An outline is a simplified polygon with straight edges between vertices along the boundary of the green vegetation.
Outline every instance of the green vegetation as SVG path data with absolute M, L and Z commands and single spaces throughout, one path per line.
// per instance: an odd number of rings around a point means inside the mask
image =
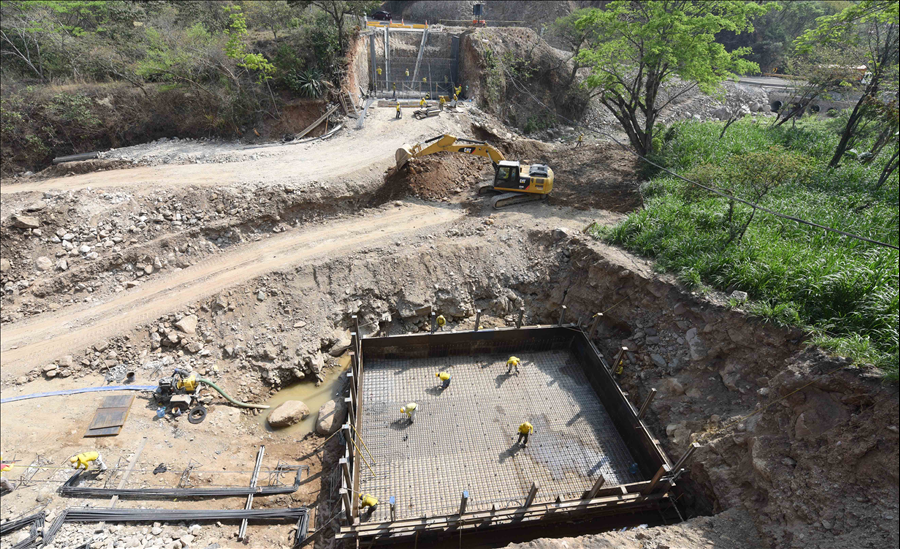
M 750 294 L 750 311 L 777 324 L 802 326 L 810 331 L 816 344 L 882 369 L 890 380 L 898 379 L 898 252 L 778 218 L 715 195 L 661 172 L 642 188 L 646 206 L 615 227 L 596 231 L 599 237 L 655 259 L 661 269 L 675 273 L 688 286 L 708 285 L 727 292 L 740 289 Z M 876 186 L 887 155 L 868 163 L 846 162 L 837 170 L 827 167 L 845 120 L 802 119 L 794 128 L 784 126 L 768 128 L 748 120 L 737 121 L 720 140 L 721 123 L 678 123 L 666 131 L 653 160 L 700 183 L 717 186 L 734 195 L 787 214 L 891 244 L 898 245 L 898 179 L 896 171 L 886 185 Z M 875 128 L 859 138 L 866 144 L 878 136 Z
M 663 108 L 694 85 L 706 93 L 712 93 L 723 80 L 735 75 L 759 71 L 758 65 L 742 58 L 750 52 L 749 48 L 739 48 L 729 52 L 722 44 L 715 41 L 715 35 L 723 31 L 742 32 L 753 30 L 751 19 L 767 12 L 771 5 L 762 6 L 755 2 L 719 0 L 699 3 L 687 0 L 650 0 L 642 2 L 614 0 L 601 9 L 590 9 L 576 22 L 576 28 L 586 31 L 590 37 L 590 44 L 583 47 L 578 55 L 579 62 L 591 67 L 591 73 L 583 83 L 616 118 L 627 135 L 633 148 L 641 154 L 652 152 L 655 124 Z M 684 91 L 672 94 L 665 100 L 659 99 L 661 87 L 677 78 L 688 84 Z
M 1 0 L 0 5 L 0 51 L 2 55 L 0 97 L 4 119 L 2 129 L 3 175 L 42 168 L 53 156 L 124 145 L 164 136 L 198 137 L 207 135 L 240 136 L 277 121 L 284 103 L 296 97 L 322 98 L 330 85 L 339 84 L 347 72 L 346 47 L 359 22 L 354 16 L 372 9 L 378 2 L 326 0 L 304 1 L 197 0 L 140 2 L 117 0 Z

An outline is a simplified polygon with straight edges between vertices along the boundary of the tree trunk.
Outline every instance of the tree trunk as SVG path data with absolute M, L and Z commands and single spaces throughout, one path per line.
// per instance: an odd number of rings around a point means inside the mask
M 862 106 L 868 95 L 864 94 L 859 100 L 855 106 L 844 128 L 839 142 L 832 158 L 829 163 L 829 168 L 833 169 L 837 167 L 846 151 L 862 116 Z
M 878 190 L 886 183 L 891 174 L 897 170 L 898 166 L 898 156 L 900 156 L 900 148 L 894 150 L 894 152 L 892 156 L 885 166 L 876 185 L 873 190 Z

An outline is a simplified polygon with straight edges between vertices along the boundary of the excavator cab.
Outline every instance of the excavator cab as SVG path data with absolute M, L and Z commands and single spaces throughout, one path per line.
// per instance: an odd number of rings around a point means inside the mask
M 520 183 L 519 179 L 520 169 L 520 161 L 508 161 L 504 160 L 499 162 L 495 172 L 493 187 L 503 189 L 520 189 Z

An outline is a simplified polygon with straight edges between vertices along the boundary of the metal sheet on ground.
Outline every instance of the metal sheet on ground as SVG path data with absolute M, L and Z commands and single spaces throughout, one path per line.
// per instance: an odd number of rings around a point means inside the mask
M 108 436 L 113 436 L 118 434 L 127 419 L 131 406 L 134 400 L 134 395 L 115 395 L 113 396 L 105 397 L 98 408 L 84 437 Z
M 468 510 L 475 511 L 522 506 L 533 481 L 540 486 L 535 502 L 576 499 L 589 490 L 602 473 L 610 486 L 642 481 L 642 475 L 630 473 L 633 458 L 587 378 L 579 362 L 569 349 L 514 353 L 523 360 L 519 374 L 507 375 L 507 354 L 438 357 L 415 359 L 372 359 L 367 361 L 363 391 L 362 432 L 377 464 L 374 477 L 365 467 L 360 468 L 360 493 L 370 493 L 383 501 L 395 496 L 397 519 L 456 513 L 463 490 L 469 490 Z M 527 419 L 535 428 L 527 449 L 517 448 L 517 427 Z M 409 425 L 398 409 L 412 401 L 419 403 L 415 424 Z M 444 369 L 453 375 L 450 387 L 442 392 L 435 374 Z M 389 520 L 389 506 L 379 506 L 369 519 L 376 522 Z

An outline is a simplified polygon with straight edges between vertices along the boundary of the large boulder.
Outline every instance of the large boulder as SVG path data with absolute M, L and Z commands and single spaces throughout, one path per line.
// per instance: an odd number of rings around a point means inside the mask
M 278 428 L 285 427 L 298 423 L 310 415 L 310 411 L 307 405 L 301 401 L 295 400 L 288 400 L 271 411 L 267 419 L 270 426 Z
M 32 229 L 39 228 L 41 224 L 38 218 L 33 216 L 18 215 L 14 215 L 10 217 L 11 224 L 15 227 L 25 229 Z
M 334 400 L 330 400 L 321 406 L 318 413 L 315 431 L 319 434 L 325 436 L 330 435 L 337 431 L 343 423 L 346 416 L 346 406 L 343 401 L 339 404 Z
M 187 315 L 177 322 L 175 323 L 175 327 L 179 330 L 187 334 L 195 334 L 198 323 L 198 318 L 194 315 Z

